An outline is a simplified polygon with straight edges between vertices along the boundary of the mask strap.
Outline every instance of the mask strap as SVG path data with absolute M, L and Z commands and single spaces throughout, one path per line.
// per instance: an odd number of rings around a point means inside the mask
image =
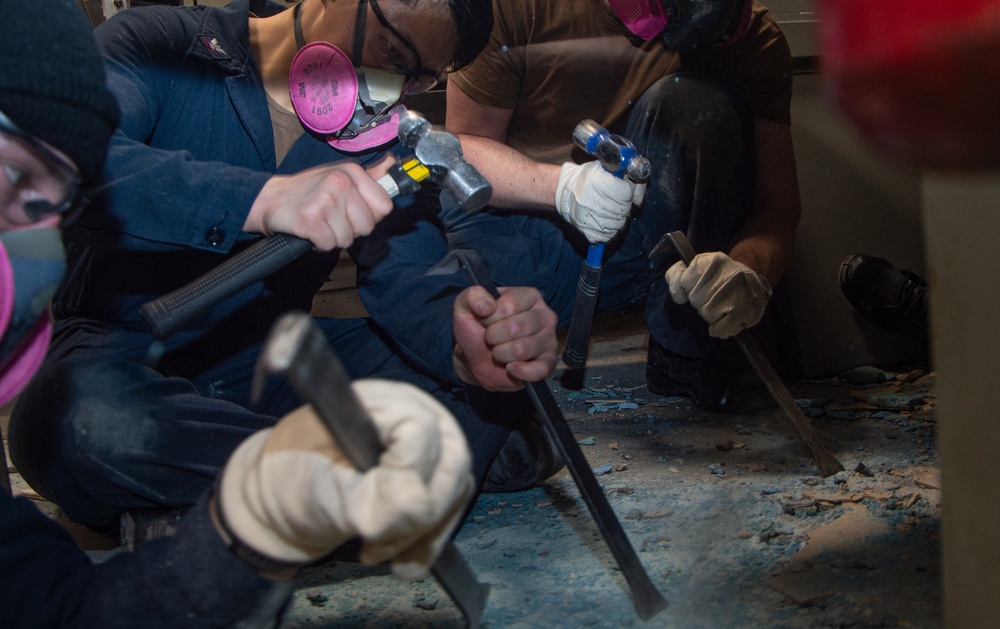
M 301 7 L 304 2 L 300 2 L 293 7 L 293 28 L 297 49 L 301 50 L 306 44 L 302 30 L 301 17 Z
M 364 35 L 364 30 L 366 25 L 367 11 L 367 0 L 359 0 L 355 24 L 352 57 L 352 62 L 355 67 L 360 67 L 363 53 Z M 300 2 L 293 7 L 293 28 L 296 44 L 298 49 L 303 48 L 306 44 L 302 29 L 301 7 L 304 2 Z
M 355 24 L 352 57 L 352 62 L 359 77 L 359 99 L 358 103 L 364 111 L 370 115 L 375 116 L 376 112 L 367 103 L 372 100 L 367 88 L 367 83 L 364 79 L 364 70 L 362 66 L 363 48 L 364 43 L 368 0 L 359 0 Z
M 367 0 L 359 0 L 355 24 L 352 57 L 352 62 L 355 68 L 360 68 L 362 60 L 366 21 L 367 15 Z

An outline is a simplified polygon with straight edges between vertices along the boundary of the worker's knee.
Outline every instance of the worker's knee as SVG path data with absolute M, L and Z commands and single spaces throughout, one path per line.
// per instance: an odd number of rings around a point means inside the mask
M 734 91 L 718 81 L 679 73 L 662 78 L 649 87 L 637 101 L 631 114 L 627 136 L 638 144 L 643 141 L 648 150 L 656 150 L 649 144 L 666 141 L 677 142 L 684 146 L 702 145 L 713 142 L 731 145 L 735 142 L 746 145 L 752 140 L 752 116 Z
M 136 365 L 118 361 L 102 362 L 66 360 L 47 364 L 20 396 L 11 415 L 9 437 L 11 458 L 23 478 L 42 496 L 55 500 L 57 485 L 80 481 L 103 470 L 120 468 L 124 459 L 147 444 L 152 424 L 129 399 L 133 394 Z

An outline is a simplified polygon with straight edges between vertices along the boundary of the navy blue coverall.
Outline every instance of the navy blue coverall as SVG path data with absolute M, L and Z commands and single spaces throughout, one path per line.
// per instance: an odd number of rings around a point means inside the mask
M 0 489 L 0 603 L 4 627 L 150 628 L 217 627 L 277 627 L 292 590 L 293 581 L 279 582 L 261 577 L 231 553 L 212 525 L 204 499 L 188 512 L 174 537 L 146 542 L 139 552 L 120 554 L 94 565 L 63 528 L 38 510 L 27 498 L 14 498 Z
M 114 529 L 122 510 L 187 507 L 209 485 L 241 440 L 302 403 L 286 382 L 273 378 L 259 403 L 249 399 L 253 368 L 266 333 L 282 312 L 310 309 L 313 297 L 335 265 L 340 252 L 310 253 L 221 303 L 160 345 L 138 312 L 141 305 L 192 281 L 260 238 L 241 231 L 253 201 L 269 177 L 345 159 L 322 139 L 305 133 L 277 166 L 265 91 L 249 43 L 249 15 L 268 16 L 285 8 L 266 0 L 236 0 L 225 7 L 152 7 L 123 11 L 94 31 L 107 59 L 108 83 L 122 110 L 122 122 L 111 143 L 105 173 L 107 184 L 79 219 L 65 230 L 69 272 L 54 302 L 55 330 L 48 360 L 14 408 L 10 426 L 11 459 L 35 491 L 59 504 L 71 519 L 101 531 Z M 512 416 L 509 396 L 448 385 L 435 373 L 415 370 L 367 319 L 317 319 L 352 378 L 372 376 L 409 381 L 438 397 L 458 418 L 472 446 L 477 477 L 481 479 L 509 431 L 502 424 Z M 444 320 L 422 319 L 414 334 L 450 334 L 450 309 Z M 491 401 L 475 406 L 495 415 L 487 423 L 469 401 L 479 395 Z M 402 302 L 389 307 L 412 312 L 421 305 Z M 358 160 L 370 164 L 383 156 L 378 152 Z

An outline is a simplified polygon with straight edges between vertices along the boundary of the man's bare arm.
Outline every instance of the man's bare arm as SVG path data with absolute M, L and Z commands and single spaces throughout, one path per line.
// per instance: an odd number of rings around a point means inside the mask
M 789 126 L 759 119 L 755 121 L 755 148 L 756 178 L 752 213 L 736 235 L 729 256 L 764 275 L 773 286 L 779 281 L 789 267 L 793 251 L 795 234 L 801 212 L 797 172 L 790 130 Z
M 539 209 L 554 210 L 556 189 L 559 180 L 560 165 L 544 164 L 531 159 L 505 144 L 507 133 L 513 110 L 492 107 L 478 103 L 467 95 L 453 83 L 448 83 L 447 92 L 446 129 L 460 139 L 466 159 L 480 171 L 493 185 L 492 205 L 504 208 Z

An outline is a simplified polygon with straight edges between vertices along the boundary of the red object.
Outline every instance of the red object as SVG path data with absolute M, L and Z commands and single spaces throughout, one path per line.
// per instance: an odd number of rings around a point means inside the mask
M 818 0 L 822 80 L 836 106 L 870 143 L 886 154 L 911 164 L 937 169 L 988 169 L 1000 167 L 1000 0 Z

